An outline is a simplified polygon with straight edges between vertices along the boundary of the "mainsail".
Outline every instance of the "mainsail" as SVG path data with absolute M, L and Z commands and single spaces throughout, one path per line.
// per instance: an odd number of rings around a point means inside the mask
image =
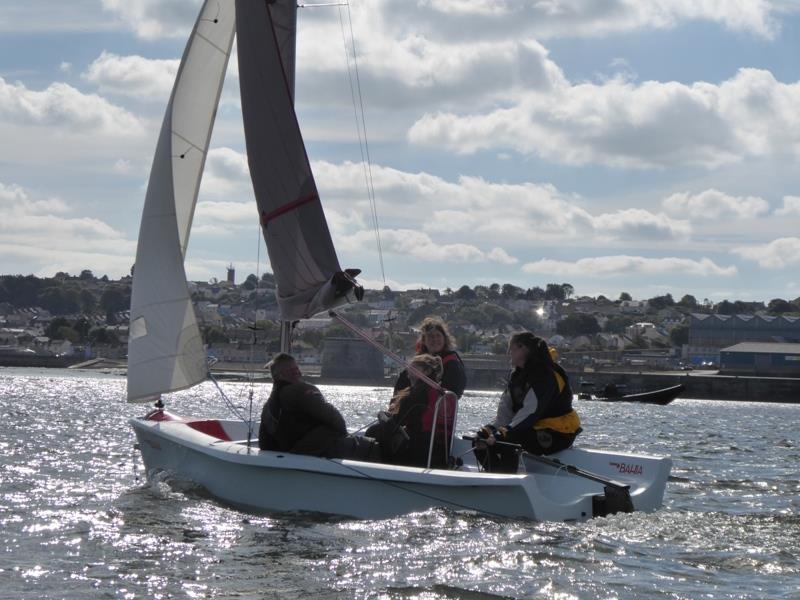
M 339 264 L 325 218 L 294 108 L 294 54 L 297 6 L 295 0 L 275 0 L 271 2 L 236 0 L 236 23 L 241 99 L 249 167 L 271 265 L 276 281 L 281 318 L 285 321 L 306 318 L 347 301 L 347 292 L 360 290 L 353 278 L 357 271 L 343 272 Z
M 152 396 L 189 387 L 203 380 L 207 371 L 204 345 L 194 313 L 185 276 L 184 259 L 204 164 L 233 39 L 235 24 L 235 3 L 231 0 L 207 0 L 201 10 L 184 52 L 158 140 L 144 206 L 133 277 L 128 355 L 128 400 L 146 400 Z

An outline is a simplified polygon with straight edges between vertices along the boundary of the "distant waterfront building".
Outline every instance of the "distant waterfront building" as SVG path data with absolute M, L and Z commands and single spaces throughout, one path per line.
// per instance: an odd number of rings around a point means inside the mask
M 779 342 L 800 343 L 800 317 L 785 316 L 692 314 L 689 333 L 689 346 L 699 346 L 723 348 L 741 342 L 749 341 L 762 342 Z
M 335 337 L 324 338 L 321 373 L 323 377 L 347 379 L 367 379 L 382 378 L 384 374 L 384 366 L 381 353 L 374 347 L 359 339 Z
M 744 342 L 720 350 L 720 373 L 729 374 L 768 376 L 800 377 L 800 343 L 779 343 Z
M 693 363 L 708 361 L 718 363 L 720 358 L 720 350 L 744 342 L 781 343 L 800 343 L 800 317 L 785 316 L 692 314 L 689 330 L 688 357 Z

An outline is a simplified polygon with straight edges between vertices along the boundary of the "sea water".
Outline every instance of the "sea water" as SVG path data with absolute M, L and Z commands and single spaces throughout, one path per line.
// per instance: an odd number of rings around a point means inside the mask
M 145 413 L 147 406 L 125 404 L 125 380 L 119 376 L 58 370 L 0 369 L 0 598 L 388 598 L 579 598 L 800 598 L 800 442 L 797 434 L 800 405 L 679 399 L 666 406 L 575 401 L 585 427 L 577 445 L 672 456 L 674 465 L 662 509 L 654 513 L 621 514 L 577 524 L 525 522 L 436 509 L 390 519 L 365 521 L 297 514 L 249 515 L 218 504 L 197 488 L 160 479 L 146 481 L 127 419 Z M 390 389 L 323 386 L 323 393 L 343 412 L 352 430 L 367 425 L 390 398 Z M 170 396 L 169 408 L 178 413 L 228 417 L 211 384 Z M 469 432 L 492 418 L 498 398 L 497 391 L 468 391 L 460 405 L 459 428 Z M 226 394 L 241 411 L 258 413 L 271 386 L 225 383 Z

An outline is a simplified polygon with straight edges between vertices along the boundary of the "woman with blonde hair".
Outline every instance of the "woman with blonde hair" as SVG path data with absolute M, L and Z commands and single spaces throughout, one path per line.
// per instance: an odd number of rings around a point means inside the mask
M 453 392 L 459 399 L 463 393 L 467 383 L 467 379 L 463 363 L 455 348 L 455 341 L 448 329 L 446 324 L 440 317 L 430 316 L 424 319 L 420 327 L 420 336 L 416 345 L 416 355 L 429 354 L 441 358 L 443 367 L 441 383 L 444 388 Z M 394 388 L 395 392 L 410 386 L 407 370 L 400 373 Z
M 380 444 L 382 460 L 388 463 L 422 467 L 427 466 L 432 431 L 434 437 L 431 467 L 445 469 L 448 465 L 450 440 L 454 423 L 455 396 L 447 395 L 440 404 L 435 424 L 434 416 L 441 393 L 416 376 L 415 371 L 438 383 L 442 380 L 443 365 L 440 357 L 427 354 L 418 354 L 410 360 L 409 379 L 410 385 L 395 393 L 385 414 L 379 417 L 379 423 L 367 430 L 366 435 L 376 438 Z

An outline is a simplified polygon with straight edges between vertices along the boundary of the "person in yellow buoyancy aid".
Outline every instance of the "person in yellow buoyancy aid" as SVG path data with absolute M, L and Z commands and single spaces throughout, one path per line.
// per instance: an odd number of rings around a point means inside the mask
M 477 433 L 475 453 L 485 470 L 500 472 L 516 472 L 518 467 L 517 448 L 509 444 L 519 445 L 526 451 L 539 455 L 553 453 L 570 447 L 578 434 L 582 431 L 579 417 L 572 407 L 572 392 L 567 375 L 561 366 L 555 363 L 547 343 L 542 339 L 529 332 L 513 334 L 510 340 L 508 352 L 513 369 L 499 403 L 496 418 Z

